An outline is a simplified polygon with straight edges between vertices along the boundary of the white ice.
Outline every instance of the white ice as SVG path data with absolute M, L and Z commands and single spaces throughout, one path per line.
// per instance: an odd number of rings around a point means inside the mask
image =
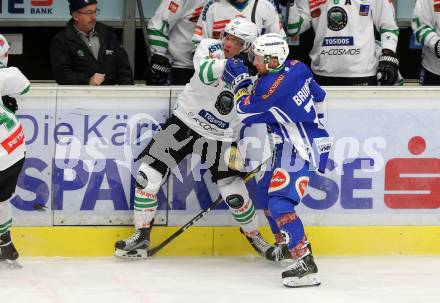
M 66 302 L 85 303 L 133 303 L 166 303 L 170 302 L 187 303 L 252 303 L 306 303 L 310 302 L 325 303 L 368 303 L 384 302 L 389 303 L 440 302 L 440 256 L 389 256 L 385 257 L 315 257 L 323 284 L 318 287 L 295 289 L 282 287 L 280 275 L 282 270 L 286 265 L 274 264 L 256 257 L 238 257 L 234 258 L 218 257 L 195 258 L 183 257 L 155 257 L 141 261 L 123 261 L 112 258 L 22 258 L 21 262 L 24 268 L 15 270 L 6 269 L 0 270 L 0 302 L 11 303 L 62 303 Z

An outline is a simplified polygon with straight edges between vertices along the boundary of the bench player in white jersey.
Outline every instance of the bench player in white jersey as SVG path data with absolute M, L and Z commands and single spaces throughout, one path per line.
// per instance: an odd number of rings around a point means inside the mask
M 250 20 L 258 26 L 259 30 L 259 35 L 266 33 L 276 33 L 284 37 L 286 36 L 274 4 L 267 0 L 211 0 L 205 5 L 197 23 L 192 40 L 196 47 L 202 39 L 209 38 L 218 39 L 225 26 L 233 19 L 237 17 L 243 17 Z
M 19 174 L 24 164 L 25 149 L 25 144 L 23 128 L 14 113 L 18 108 L 15 98 L 27 92 L 29 88 L 30 84 L 27 78 L 15 67 L 7 68 L 9 44 L 4 36 L 0 34 L 0 90 L 2 101 L 0 104 L 0 261 L 9 263 L 12 265 L 18 265 L 16 261 L 19 255 L 12 242 L 9 228 L 12 226 L 12 221 L 11 206 L 9 200 L 15 191 L 16 186 Z
M 310 53 L 311 67 L 317 81 L 321 85 L 394 85 L 398 79 L 398 66 L 399 62 L 396 56 L 396 52 L 399 30 L 394 18 L 394 7 L 391 1 L 379 0 L 296 0 L 294 5 L 290 7 L 287 32 L 290 35 L 299 35 L 312 27 L 315 33 L 313 47 Z M 382 53 L 378 60 L 375 52 L 375 28 L 380 34 L 380 39 L 382 46 Z
M 417 41 L 423 45 L 420 77 L 419 81 L 421 85 L 440 85 L 440 2 L 429 0 L 418 0 L 415 4 L 412 20 L 412 27 Z
M 149 20 L 147 29 L 148 41 L 152 54 L 151 61 L 147 70 L 146 77 L 146 85 L 166 85 L 170 79 L 170 85 L 186 85 L 194 73 L 194 69 L 192 59 L 194 51 L 191 41 L 195 26 L 202 10 L 206 0 L 162 0 L 153 17 Z
M 254 247 L 263 256 L 274 247 L 265 242 L 259 231 L 254 207 L 239 171 L 230 167 L 227 155 L 229 149 L 235 148 L 235 143 L 241 124 L 234 107 L 233 98 L 218 97 L 225 87 L 222 77 L 226 59 L 245 51 L 258 34 L 257 26 L 244 18 L 236 18 L 225 27 L 223 40 L 207 39 L 202 40 L 194 55 L 195 74 L 178 97 L 176 107 L 172 115 L 165 123 L 162 129 L 154 135 L 151 142 L 137 159 L 143 159 L 136 175 L 136 187 L 134 201 L 134 234 L 126 240 L 117 241 L 115 245 L 115 256 L 125 258 L 146 258 L 149 244 L 149 236 L 154 216 L 158 205 L 157 194 L 169 170 L 174 168 L 189 154 L 196 153 L 200 155 L 211 172 L 213 181 L 217 183 L 220 192 L 241 229 Z

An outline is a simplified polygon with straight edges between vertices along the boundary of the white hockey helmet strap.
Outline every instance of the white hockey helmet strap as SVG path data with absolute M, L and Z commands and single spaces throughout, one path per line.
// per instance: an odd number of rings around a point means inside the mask
M 277 34 L 269 33 L 270 34 L 265 34 L 257 38 L 253 43 L 251 50 L 251 56 L 254 55 L 262 56 L 268 70 L 278 69 L 283 65 L 287 58 L 289 53 L 289 48 L 287 43 L 283 37 Z M 270 60 L 275 57 L 278 59 L 279 65 L 274 68 L 269 68 Z
M 10 47 L 9 44 L 4 36 L 0 34 L 0 68 L 5 68 L 7 67 L 8 59 L 8 52 Z
M 255 39 L 257 38 L 258 34 L 258 29 L 257 25 L 250 21 L 244 18 L 239 17 L 230 21 L 225 27 L 222 33 L 222 41 L 225 37 L 227 33 L 242 40 L 243 42 L 243 46 L 240 52 L 247 51 L 250 47 Z

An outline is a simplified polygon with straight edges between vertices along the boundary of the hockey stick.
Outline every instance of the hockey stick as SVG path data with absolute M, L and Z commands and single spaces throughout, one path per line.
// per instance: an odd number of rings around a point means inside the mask
M 139 15 L 143 33 L 145 46 L 146 47 L 146 51 L 148 62 L 148 64 L 150 64 L 151 56 L 150 46 L 148 40 L 147 25 L 145 21 L 145 18 L 143 10 L 142 0 L 137 0 L 137 4 Z
M 220 194 L 219 197 L 210 204 L 207 208 L 203 210 L 194 217 L 188 222 L 176 231 L 161 243 L 147 251 L 148 256 L 152 256 L 162 249 L 177 237 L 184 232 L 191 226 L 195 224 L 196 222 L 202 218 L 213 209 L 215 209 L 223 200 Z M 252 171 L 246 174 L 243 179 L 245 183 L 254 177 L 268 162 L 272 158 L 269 158 L 264 161 L 256 168 Z

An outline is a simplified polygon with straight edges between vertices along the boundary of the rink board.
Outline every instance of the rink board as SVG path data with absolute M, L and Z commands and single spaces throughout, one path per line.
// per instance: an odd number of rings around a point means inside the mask
M 357 255 L 427 255 L 440 254 L 440 226 L 342 226 L 310 226 L 305 228 L 309 239 L 312 244 L 314 255 L 320 256 Z M 14 242 L 23 257 L 45 256 L 49 257 L 58 256 L 69 256 L 73 257 L 92 256 L 112 256 L 115 241 L 131 236 L 132 228 L 126 227 L 15 227 L 12 231 Z M 237 227 L 191 227 L 159 252 L 156 256 L 232 256 L 257 255 L 240 232 Z M 156 246 L 179 228 L 175 227 L 155 227 L 152 232 L 152 247 Z M 261 227 L 262 233 L 266 240 L 274 242 L 269 227 Z
M 325 176 L 312 173 L 308 190 L 297 210 L 313 238 L 319 239 L 318 253 L 330 254 L 344 250 L 351 253 L 438 253 L 438 232 L 435 227 L 440 225 L 440 139 L 438 135 L 440 106 L 440 90 L 435 88 L 404 88 L 332 88 L 328 90 L 327 126 L 335 141 Z M 55 240 L 63 239 L 62 234 L 73 232 L 89 234 L 94 241 L 97 255 L 108 255 L 119 232 L 129 235 L 130 228 L 120 226 L 132 225 L 134 174 L 139 163 L 132 161 L 146 145 L 158 128 L 169 116 L 181 88 L 109 87 L 96 88 L 48 86 L 33 88 L 29 96 L 21 100 L 18 115 L 23 124 L 27 141 L 27 159 L 19 180 L 16 193 L 11 200 L 16 231 L 30 229 L 31 239 L 24 232 L 17 238 L 25 254 L 34 255 L 31 243 L 43 241 L 51 250 L 51 236 Z M 210 179 L 210 172 L 188 157 L 179 166 L 180 177 L 174 173 L 162 187 L 158 195 L 159 207 L 156 223 L 159 237 L 186 223 L 218 196 L 218 191 Z M 243 129 L 240 146 L 250 168 L 255 168 L 268 153 L 267 137 L 258 127 Z M 234 237 L 237 228 L 226 206 L 222 204 L 199 222 L 194 230 L 209 230 L 207 237 L 214 237 L 224 227 Z M 209 239 L 198 244 L 195 236 L 189 239 L 197 254 L 216 254 L 214 247 L 222 241 Z M 261 201 L 255 191 L 255 179 L 246 184 L 258 211 L 261 226 L 267 224 L 261 212 Z M 244 243 L 237 253 L 251 253 Z M 233 246 L 218 254 L 235 253 Z M 342 249 L 328 243 L 326 239 L 333 239 Z M 38 233 L 43 230 L 49 236 L 48 240 Z M 95 240 L 103 232 L 103 243 Z M 191 247 L 182 255 L 193 253 Z M 414 236 L 421 230 L 420 237 Z

